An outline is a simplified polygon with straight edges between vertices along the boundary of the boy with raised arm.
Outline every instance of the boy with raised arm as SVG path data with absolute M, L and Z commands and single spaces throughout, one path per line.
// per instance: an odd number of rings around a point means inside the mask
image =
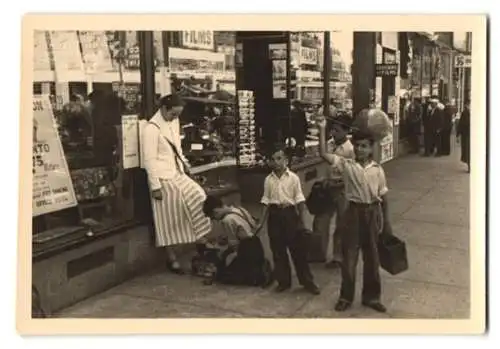
M 326 122 L 324 118 L 320 118 L 317 122 L 320 133 L 320 154 L 323 159 L 339 169 L 343 173 L 345 195 L 347 202 L 347 207 L 342 220 L 342 280 L 340 296 L 335 307 L 335 311 L 344 311 L 351 307 L 355 292 L 355 278 L 358 256 L 361 249 L 363 256 L 363 279 L 362 304 L 379 312 L 386 312 L 386 308 L 381 302 L 381 284 L 379 270 L 379 260 L 377 244 L 379 232 L 391 233 L 388 215 L 386 195 L 388 191 L 384 172 L 381 166 L 372 159 L 374 141 L 371 134 L 357 131 L 353 136 L 355 159 L 348 159 L 332 153 L 327 153 L 325 132 Z

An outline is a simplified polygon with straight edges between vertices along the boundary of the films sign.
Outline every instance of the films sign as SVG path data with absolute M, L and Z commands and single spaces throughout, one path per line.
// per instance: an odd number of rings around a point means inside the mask
M 205 31 L 182 31 L 182 46 L 186 48 L 190 48 L 210 50 L 214 50 L 215 46 L 214 45 L 214 32 L 207 30 Z

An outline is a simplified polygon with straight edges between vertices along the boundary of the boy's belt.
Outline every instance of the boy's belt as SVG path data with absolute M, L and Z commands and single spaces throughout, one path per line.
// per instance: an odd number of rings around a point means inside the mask
M 349 204 L 356 207 L 365 208 L 374 207 L 380 205 L 380 202 L 377 201 L 372 203 L 362 203 L 351 201 L 349 201 Z
M 285 203 L 283 204 L 270 204 L 269 207 L 271 209 L 286 209 L 295 208 L 295 205 Z

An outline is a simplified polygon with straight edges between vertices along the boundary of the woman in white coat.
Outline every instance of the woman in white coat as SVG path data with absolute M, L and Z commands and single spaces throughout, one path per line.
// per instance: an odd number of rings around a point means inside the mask
M 202 187 L 190 178 L 188 164 L 182 152 L 180 134 L 180 126 L 178 118 L 183 109 L 183 103 L 179 96 L 173 95 L 168 95 L 160 98 L 160 108 L 145 126 L 142 140 L 144 161 L 143 165 L 147 172 L 152 199 L 152 204 L 155 227 L 156 246 L 165 248 L 167 253 L 169 269 L 175 273 L 182 274 L 182 270 L 173 247 L 177 245 L 195 242 L 210 232 L 211 228 L 210 220 L 204 214 L 202 209 L 206 195 Z

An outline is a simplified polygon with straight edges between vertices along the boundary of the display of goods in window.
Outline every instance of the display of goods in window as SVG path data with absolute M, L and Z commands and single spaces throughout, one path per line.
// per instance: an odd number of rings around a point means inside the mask
M 353 128 L 362 132 L 368 133 L 372 136 L 375 141 L 379 141 L 383 139 L 392 133 L 392 122 L 388 116 L 385 112 L 379 109 L 363 109 L 356 117 L 352 125 Z

